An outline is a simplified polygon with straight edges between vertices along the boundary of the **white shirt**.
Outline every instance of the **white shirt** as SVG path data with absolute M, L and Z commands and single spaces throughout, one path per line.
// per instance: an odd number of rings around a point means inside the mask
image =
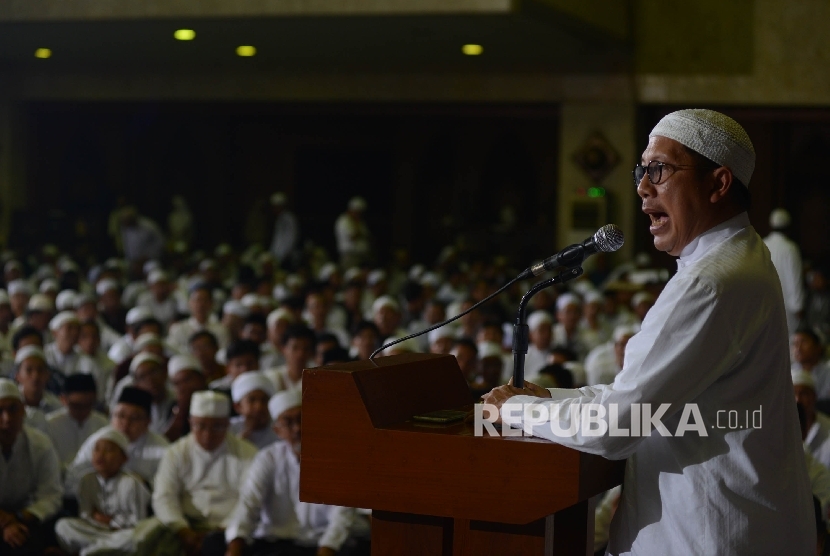
M 25 510 L 42 521 L 56 513 L 61 508 L 63 491 L 61 484 L 60 467 L 57 455 L 48 437 L 36 430 L 24 425 L 13 444 L 11 454 L 8 460 L 0 454 L 0 508 L 11 512 Z
M 46 415 L 54 411 L 63 407 L 59 398 L 50 392 L 45 391 L 39 405 L 35 406 L 25 405 L 25 411 L 26 413 L 25 424 L 39 431 L 48 436 L 48 429 Z M 22 394 L 22 386 L 19 388 Z
M 129 261 L 138 261 L 144 259 L 159 259 L 163 253 L 164 245 L 164 237 L 156 224 L 152 221 L 143 217 L 138 217 L 136 225 L 130 228 L 121 225 L 121 236 L 123 244 L 124 256 Z
M 302 377 L 296 382 L 291 379 L 288 374 L 288 370 L 286 365 L 282 365 L 276 368 L 263 371 L 263 374 L 274 383 L 276 392 L 295 389 L 300 390 L 302 389 Z
M 89 374 L 95 379 L 98 401 L 104 402 L 105 398 L 106 387 L 112 367 L 103 367 L 96 362 L 96 360 L 81 352 L 79 347 L 75 346 L 71 352 L 67 354 L 62 353 L 55 342 L 51 342 L 45 346 L 44 351 L 48 365 L 60 371 L 67 377 L 76 374 Z
M 171 324 L 168 332 L 167 341 L 173 348 L 178 350 L 183 353 L 189 353 L 188 344 L 189 338 L 195 333 L 206 329 L 215 335 L 220 348 L 226 347 L 228 343 L 228 334 L 227 330 L 215 316 L 211 314 L 207 321 L 204 325 L 200 323 L 193 317 Z
M 797 313 L 802 311 L 805 300 L 805 295 L 802 274 L 803 269 L 799 247 L 782 233 L 774 230 L 763 240 L 769 250 L 771 259 L 779 276 L 784 299 L 787 316 L 789 334 L 793 334 L 799 323 Z
M 149 431 L 128 446 L 128 459 L 123 469 L 127 471 L 132 471 L 152 486 L 160 461 L 170 444 L 165 437 Z M 94 446 L 100 436 L 106 431 L 112 429 L 112 425 L 108 425 L 92 435 L 83 443 L 71 465 L 67 470 L 66 479 L 66 489 L 68 494 L 76 494 L 80 479 L 88 473 L 94 471 L 91 463 Z
M 108 420 L 103 414 L 97 411 L 92 411 L 88 418 L 81 424 L 70 416 L 67 408 L 64 407 L 50 413 L 46 418 L 48 434 L 57 452 L 63 471 L 74 461 L 78 451 L 88 437 L 95 432 L 108 425 Z
M 299 228 L 296 217 L 289 210 L 282 210 L 276 218 L 275 221 L 270 251 L 280 263 L 288 257 L 295 246 L 299 236 Z
M 562 323 L 558 323 L 553 326 L 552 333 L 552 346 L 556 348 L 566 348 L 572 350 L 579 361 L 583 361 L 587 353 L 587 349 L 581 337 L 580 329 L 578 328 L 570 338 Z
M 807 451 L 824 466 L 830 468 L 830 417 L 820 412 L 816 411 L 816 417 L 814 422 L 808 431 L 804 442 L 804 446 Z
M 822 510 L 822 514 L 825 521 L 830 517 L 830 471 L 807 451 L 805 449 L 805 458 L 810 481 L 812 494 L 819 500 Z
M 546 366 L 549 365 L 548 360 L 550 354 L 548 350 L 541 350 L 531 343 L 525 356 L 524 373 L 525 381 L 532 382 L 539 376 L 539 371 Z
M 300 464 L 290 445 L 280 441 L 261 451 L 254 460 L 239 495 L 239 501 L 225 531 L 225 536 L 228 543 L 239 537 L 249 542 L 253 539 L 291 539 L 302 546 L 323 546 L 338 550 L 347 538 L 354 518 L 354 508 L 300 502 L 299 497 Z
M 173 295 L 169 295 L 166 299 L 160 302 L 157 301 L 152 291 L 146 291 L 139 295 L 135 306 L 142 306 L 148 308 L 156 319 L 160 321 L 165 329 L 174 321 L 178 314 L 178 305 L 177 301 Z
M 617 363 L 615 350 L 613 341 L 602 344 L 591 350 L 585 360 L 585 370 L 588 385 L 605 384 L 610 384 L 621 370 Z
M 561 403 L 554 417 L 566 431 L 570 425 L 569 406 L 581 403 L 601 404 L 606 410 L 615 403 L 619 411 L 618 427 L 631 428 L 632 403 L 663 404 L 672 406 L 661 418 L 667 430 L 675 433 L 685 404 L 697 403 L 708 437 L 692 431 L 681 437 L 665 438 L 656 430 L 644 438 L 606 435 L 555 437 L 549 424 L 533 427 L 534 435 L 611 459 L 627 458 L 622 498 L 612 523 L 608 554 L 717 554 L 726 550 L 735 554 L 814 554 L 815 534 L 811 495 L 790 379 L 786 318 L 778 280 L 766 249 L 744 212 L 697 237 L 682 251 L 676 275 L 671 279 L 642 324 L 642 330 L 627 343 L 624 367 L 613 383 L 574 390 L 550 390 L 554 400 L 542 404 Z M 716 429 L 718 411 L 734 411 L 742 416 L 760 409 L 762 421 L 757 428 Z M 510 403 L 532 403 L 541 401 L 532 396 L 515 396 Z
M 335 222 L 335 235 L 338 252 L 342 256 L 355 256 L 359 257 L 367 255 L 370 248 L 368 227 L 362 219 L 358 220 L 354 219 L 347 213 L 342 213 Z
M 256 446 L 259 451 L 279 440 L 279 438 L 270 426 L 266 426 L 265 428 L 252 431 L 247 437 L 243 439 Z M 235 435 L 242 439 L 241 434 L 244 430 L 244 425 L 245 417 L 241 415 L 237 415 L 230 419 L 230 431 Z
M 116 475 L 107 480 L 96 473 L 89 473 L 82 478 L 79 485 L 78 496 L 79 516 L 83 519 L 98 524 L 91 516 L 95 510 L 111 517 L 110 527 L 114 529 L 122 529 L 136 526 L 137 522 L 147 517 L 149 504 L 151 495 L 141 478 L 128 472 L 121 471 Z
M 238 499 L 240 487 L 250 464 L 257 452 L 253 445 L 229 433 L 221 446 L 211 453 L 200 447 L 190 434 L 172 444 L 160 463 L 153 492 L 153 507 L 156 517 L 174 532 L 186 527 L 224 528 Z

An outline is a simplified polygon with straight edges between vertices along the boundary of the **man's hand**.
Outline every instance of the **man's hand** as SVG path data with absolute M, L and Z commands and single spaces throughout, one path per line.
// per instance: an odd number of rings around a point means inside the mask
M 549 390 L 536 384 L 525 381 L 524 384 L 524 390 L 530 390 L 530 395 L 537 397 L 546 398 L 550 398 L 551 394 Z M 512 384 L 512 378 L 508 384 Z
M 525 389 L 516 388 L 512 384 L 512 378 L 507 385 L 500 386 L 495 388 L 482 397 L 484 403 L 498 407 L 499 414 L 504 403 L 512 397 L 518 395 L 528 395 L 538 397 L 551 397 L 550 393 L 547 389 L 532 383 L 525 381 Z
M 25 525 L 16 521 L 6 526 L 3 530 L 3 540 L 13 548 L 18 548 L 24 545 L 28 539 L 29 535 L 29 530 Z
M 225 556 L 242 556 L 246 544 L 244 540 L 240 538 L 236 538 L 228 544 L 225 554 Z
M 332 549 L 333 548 L 322 546 L 320 546 L 317 551 L 316 556 L 335 556 L 336 554 L 336 550 Z

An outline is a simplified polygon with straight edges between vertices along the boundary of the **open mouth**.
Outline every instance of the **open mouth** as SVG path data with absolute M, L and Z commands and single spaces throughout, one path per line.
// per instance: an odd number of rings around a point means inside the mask
M 664 226 L 668 221 L 669 217 L 666 213 L 662 212 L 656 212 L 652 213 L 648 213 L 651 220 L 651 230 L 655 230 L 660 228 Z

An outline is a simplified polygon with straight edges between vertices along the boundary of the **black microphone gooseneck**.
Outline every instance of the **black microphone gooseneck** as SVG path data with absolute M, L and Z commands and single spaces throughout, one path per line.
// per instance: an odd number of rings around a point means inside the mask
M 521 299 L 513 331 L 513 352 L 514 360 L 513 385 L 518 388 L 524 388 L 524 370 L 525 358 L 529 345 L 529 329 L 527 323 L 527 305 L 530 299 L 541 290 L 556 284 L 564 283 L 578 277 L 584 273 L 582 267 L 575 267 L 568 270 L 551 279 L 540 282 L 532 287 Z

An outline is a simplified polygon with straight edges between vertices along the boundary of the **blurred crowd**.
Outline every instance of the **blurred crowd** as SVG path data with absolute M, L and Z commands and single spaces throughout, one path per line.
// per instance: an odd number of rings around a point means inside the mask
M 301 503 L 298 497 L 302 371 L 308 367 L 367 359 L 379 347 L 460 314 L 499 289 L 520 272 L 503 256 L 473 257 L 451 244 L 430 264 L 410 264 L 398 257 L 381 264 L 363 215 L 370 207 L 359 197 L 352 198 L 333 227 L 338 253 L 303 247 L 298 223 L 283 192 L 271 197 L 275 223 L 271 245 L 248 245 L 242 251 L 222 243 L 209 252 L 191 250 L 193 219 L 183 198 L 175 201 L 167 233 L 128 205 L 113 211 L 109 227 L 121 256 L 84 266 L 50 244 L 35 253 L 3 253 L 0 298 L 0 377 L 0 474 L 0 553 L 50 553 L 245 554 L 364 554 L 368 546 L 369 511 Z M 529 301 L 530 344 L 525 363 L 525 379 L 547 387 L 571 388 L 612 382 L 624 363 L 625 349 L 671 275 L 643 254 L 615 266 L 596 264 L 578 280 L 541 291 Z M 824 271 L 816 266 L 796 279 L 803 289 L 792 311 L 793 382 L 803 418 L 805 449 L 824 517 L 830 508 L 830 420 L 821 410 L 830 408 L 830 370 L 825 356 L 830 328 L 830 300 Z M 534 283 L 525 280 L 451 324 L 384 349 L 379 356 L 415 351 L 454 355 L 473 393 L 480 394 L 508 381 L 513 372 L 513 325 L 520 298 Z M 601 549 L 618 492 L 611 491 L 598 507 L 597 548 Z

